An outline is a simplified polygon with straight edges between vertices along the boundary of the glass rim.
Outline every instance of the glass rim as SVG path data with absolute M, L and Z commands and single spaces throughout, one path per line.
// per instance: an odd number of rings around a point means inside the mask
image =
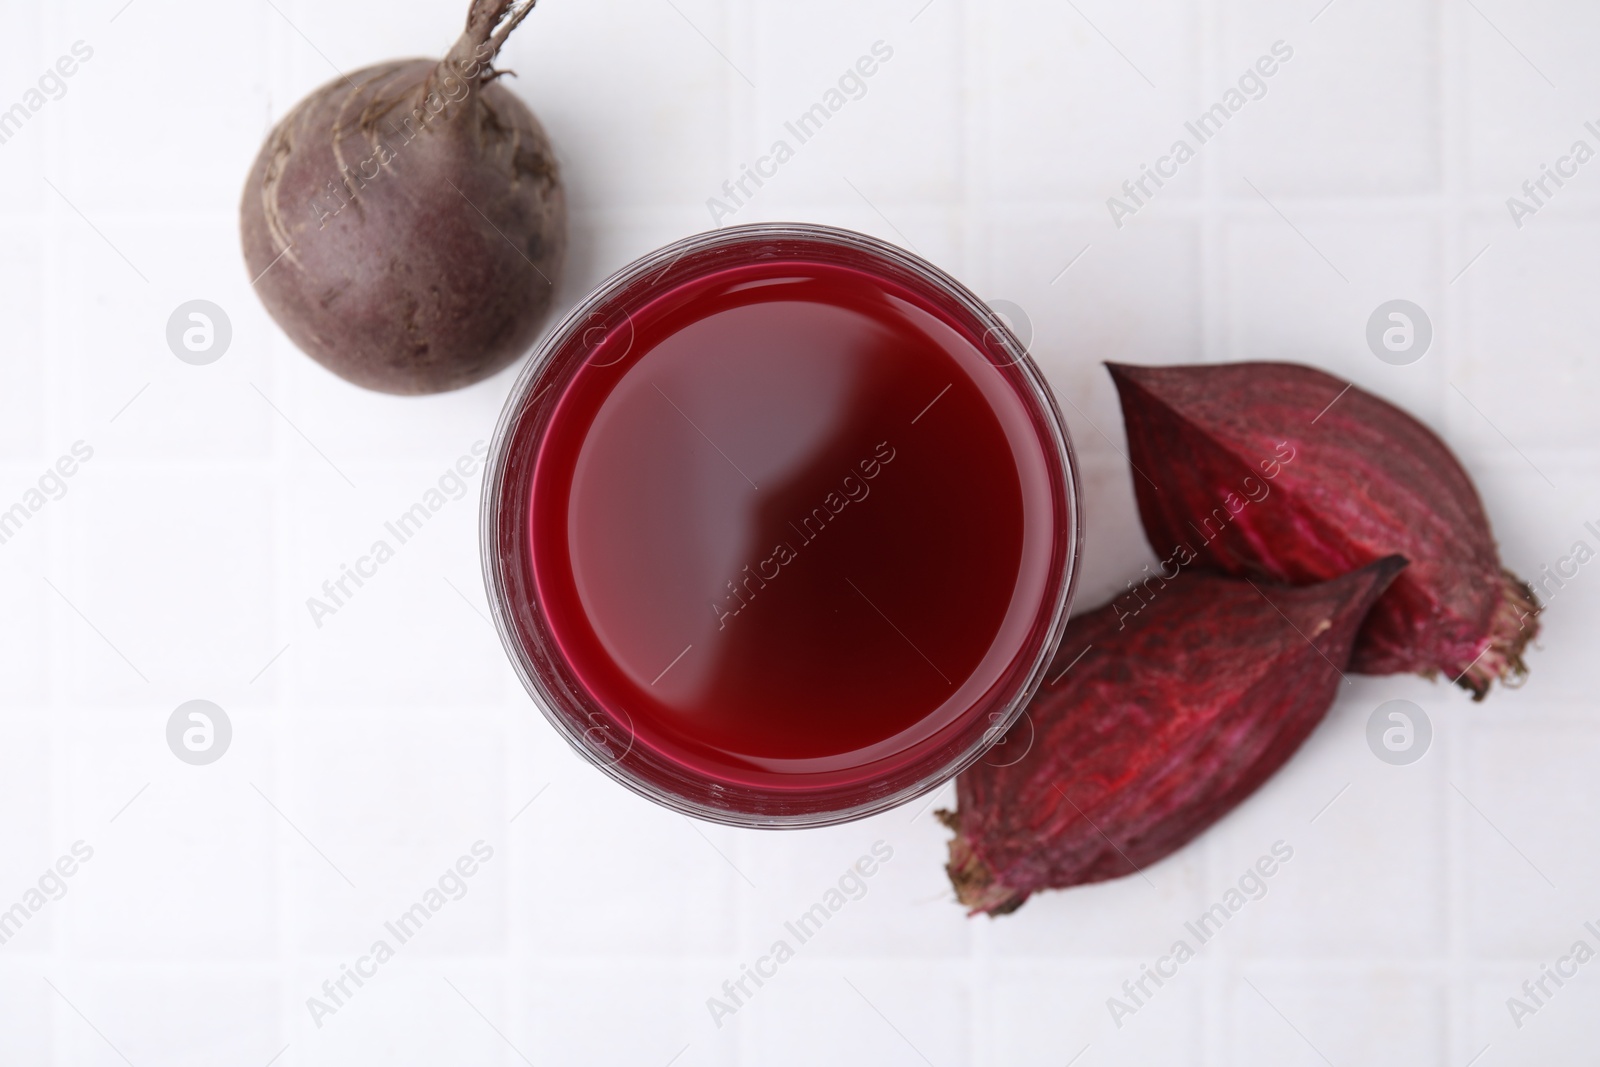
M 1020 719 L 1043 680 L 1063 636 L 1078 579 L 1084 534 L 1080 501 L 1081 485 L 1070 436 L 1050 385 L 1010 326 L 988 305 L 957 279 L 915 254 L 883 240 L 851 230 L 813 223 L 777 222 L 729 226 L 680 239 L 637 258 L 599 283 L 543 335 L 513 382 L 495 426 L 485 464 L 479 512 L 479 543 L 486 593 L 495 629 L 523 686 L 550 724 L 583 758 L 634 793 L 679 813 L 715 823 L 757 829 L 794 829 L 836 825 L 890 810 L 934 791 L 980 759 Z M 1028 392 L 1023 399 L 1037 405 L 1045 418 L 1033 422 L 1042 449 L 1060 465 L 1060 485 L 1052 475 L 1052 490 L 1060 492 L 1068 529 L 1054 532 L 1053 543 L 1064 544 L 1065 575 L 1049 578 L 1051 604 L 1042 600 L 1034 619 L 1050 614 L 1044 637 L 1024 680 L 999 713 L 990 713 L 988 727 L 955 758 L 888 792 L 829 810 L 781 813 L 750 812 L 712 805 L 676 792 L 599 755 L 538 670 L 511 615 L 511 598 L 499 545 L 511 444 L 534 399 L 533 388 L 593 318 L 632 286 L 657 270 L 663 276 L 689 254 L 784 238 L 850 250 L 885 260 L 945 294 L 1002 346 Z

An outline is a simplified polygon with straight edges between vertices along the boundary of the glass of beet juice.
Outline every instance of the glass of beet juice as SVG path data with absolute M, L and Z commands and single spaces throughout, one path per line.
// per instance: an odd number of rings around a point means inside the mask
M 498 631 L 520 676 L 551 722 L 582 754 L 630 789 L 686 814 L 734 825 L 780 828 L 833 824 L 881 811 L 932 790 L 982 755 L 1018 717 L 1041 681 L 1067 618 L 1081 536 L 1072 446 L 1044 379 L 1006 324 L 958 282 L 908 252 L 861 234 L 814 225 L 765 224 L 727 228 L 681 241 L 639 260 L 604 283 L 548 335 L 516 383 L 496 430 L 485 478 L 481 533 L 486 581 Z

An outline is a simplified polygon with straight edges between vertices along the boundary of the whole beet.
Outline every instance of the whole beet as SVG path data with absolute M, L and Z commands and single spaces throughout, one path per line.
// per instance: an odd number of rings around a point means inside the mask
M 1503 568 L 1482 502 L 1464 468 L 1437 435 L 1399 408 L 1319 369 L 1284 362 L 1152 367 L 1107 364 L 1120 393 L 1132 462 L 1154 482 L 1134 477 L 1140 516 L 1157 555 L 1192 549 L 1204 566 L 1291 583 L 1323 581 L 1394 552 L 1411 561 L 1374 608 L 1358 638 L 1350 668 L 1358 673 L 1444 675 L 1482 699 L 1496 678 L 1517 683 L 1527 672 L 1521 653 L 1538 630 L 1538 606 L 1530 587 Z
M 1000 766 L 980 761 L 957 777 L 958 810 L 938 814 L 955 832 L 947 869 L 961 902 L 975 913 L 1003 914 L 1016 909 L 1035 891 L 1101 881 L 1134 873 L 1186 844 L 1239 804 L 1283 765 L 1324 717 L 1335 697 L 1357 631 L 1371 606 L 1407 561 L 1394 555 L 1317 586 L 1288 587 L 1199 572 L 1145 581 L 1137 610 L 1116 601 L 1069 621 L 1053 671 L 1061 671 L 1057 681 L 1040 690 L 1004 741 L 1027 747 L 1025 756 Z
M 529 349 L 551 304 L 567 243 L 565 198 L 549 141 L 533 113 L 501 84 L 492 63 L 509 34 L 532 9 L 535 0 L 472 0 L 466 30 L 443 60 L 410 59 L 378 64 L 334 80 L 302 100 L 269 135 L 247 179 L 240 212 L 244 255 L 257 291 L 272 316 L 299 347 L 334 373 L 367 388 L 398 394 L 432 393 L 465 386 L 500 370 Z

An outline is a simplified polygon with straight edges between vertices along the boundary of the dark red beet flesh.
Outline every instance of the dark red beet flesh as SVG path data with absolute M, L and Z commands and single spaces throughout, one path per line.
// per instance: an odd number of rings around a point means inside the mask
M 982 761 L 958 776 L 958 811 L 939 814 L 954 831 L 948 869 L 960 900 L 974 912 L 1001 914 L 1016 909 L 1034 892 L 1123 877 L 1152 864 L 1187 843 L 1230 811 L 1283 765 L 1322 719 L 1335 697 L 1357 631 L 1372 605 L 1407 562 L 1394 555 L 1326 583 L 1289 587 L 1197 572 L 1146 584 L 1144 605 L 1134 615 L 1125 603 L 1112 603 L 1071 620 L 1052 670 L 1066 672 L 1039 692 L 998 752 L 1027 747 L 1027 755 L 1006 767 Z
M 565 200 L 550 142 L 531 111 L 496 79 L 491 63 L 509 33 L 532 8 L 532 0 L 474 0 L 465 32 L 444 60 L 411 59 L 378 64 L 329 83 L 303 100 L 270 134 L 247 180 L 240 212 L 246 266 L 267 309 L 296 345 L 330 370 L 366 388 L 405 395 L 459 388 L 496 372 L 530 349 L 551 303 L 567 244 Z

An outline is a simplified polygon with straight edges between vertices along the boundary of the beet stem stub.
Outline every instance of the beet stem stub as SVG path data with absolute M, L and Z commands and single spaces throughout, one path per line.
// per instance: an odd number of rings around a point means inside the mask
M 481 86 L 501 75 L 492 66 L 492 61 L 499 53 L 510 34 L 533 10 L 537 0 L 474 0 L 468 15 L 466 29 L 435 69 L 437 80 L 455 72 Z

